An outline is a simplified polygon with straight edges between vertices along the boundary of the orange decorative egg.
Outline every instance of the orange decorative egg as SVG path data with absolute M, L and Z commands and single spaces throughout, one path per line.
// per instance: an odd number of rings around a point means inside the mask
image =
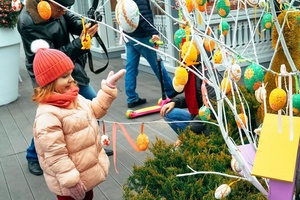
M 50 4 L 46 1 L 42 1 L 38 3 L 37 8 L 39 14 L 41 18 L 44 18 L 42 19 L 46 20 L 50 19 L 51 15 L 51 8 Z
M 193 0 L 186 0 L 186 6 L 187 8 L 189 13 L 193 11 L 194 9 L 194 7 Z
M 142 133 L 140 133 L 137 138 L 137 145 L 139 150 L 144 151 L 148 148 L 149 142 L 148 136 L 146 134 Z
M 248 121 L 248 117 L 243 113 L 241 113 L 238 115 L 240 119 L 242 122 L 242 124 L 240 123 L 240 122 L 237 118 L 236 120 L 237 126 L 240 128 L 242 128 L 242 125 L 243 123 L 243 125 L 245 128 Z
M 286 103 L 287 99 L 287 95 L 286 93 L 283 89 L 279 88 L 276 88 L 272 90 L 269 97 L 269 104 L 272 110 L 277 111 L 283 108 L 283 107 Z
M 210 52 L 214 50 L 215 46 L 215 42 L 212 40 L 208 38 L 205 38 L 204 41 L 204 47 L 206 51 Z

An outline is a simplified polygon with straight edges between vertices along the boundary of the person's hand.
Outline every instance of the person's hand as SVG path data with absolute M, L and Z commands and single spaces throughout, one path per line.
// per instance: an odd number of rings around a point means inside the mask
M 163 118 L 165 114 L 170 112 L 174 107 L 175 106 L 175 102 L 170 102 L 162 106 L 161 111 L 160 109 L 160 114 Z
M 110 71 L 107 77 L 106 81 L 106 85 L 111 88 L 114 89 L 116 86 L 117 81 L 121 78 L 123 77 L 126 72 L 126 70 L 124 69 L 119 70 L 117 73 L 115 73 L 112 71 Z
M 89 34 L 91 38 L 97 33 L 98 29 L 98 27 L 99 27 L 97 23 L 95 25 L 91 26 L 91 23 L 87 23 L 86 25 L 85 23 L 86 33 Z M 84 30 L 83 30 L 80 36 L 80 39 L 84 34 Z
M 160 39 L 159 35 L 152 35 L 152 38 L 151 39 L 153 43 L 157 43 L 155 42 L 160 41 Z
M 69 188 L 72 199 L 73 197 L 76 200 L 83 200 L 85 196 L 86 190 L 86 188 L 82 182 L 83 181 L 79 181 L 76 185 L 70 188 Z

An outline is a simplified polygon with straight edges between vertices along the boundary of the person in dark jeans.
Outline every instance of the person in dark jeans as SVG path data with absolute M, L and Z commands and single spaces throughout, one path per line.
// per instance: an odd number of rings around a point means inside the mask
M 75 68 L 72 74 L 79 87 L 79 93 L 87 99 L 92 99 L 96 96 L 96 92 L 90 84 L 90 80 L 85 71 L 85 66 L 87 59 L 87 54 L 89 50 L 82 49 L 81 38 L 83 35 L 83 27 L 81 18 L 64 9 L 64 8 L 60 6 L 69 7 L 74 4 L 74 0 L 51 0 L 47 1 L 51 8 L 51 15 L 50 19 L 43 19 L 38 12 L 37 6 L 40 0 L 26 0 L 25 5 L 20 14 L 18 19 L 17 28 L 21 36 L 25 55 L 25 62 L 28 73 L 32 81 L 34 89 L 37 85 L 33 71 L 33 65 L 34 53 L 31 51 L 30 46 L 33 41 L 37 39 L 42 39 L 49 43 L 50 47 L 61 51 L 71 58 L 74 63 Z M 28 167 L 31 174 L 38 175 L 42 175 L 43 173 L 38 161 L 33 139 L 32 140 L 30 145 L 28 148 L 26 157 L 28 161 Z M 90 23 L 86 24 L 86 32 L 92 37 L 98 30 L 98 23 L 93 26 Z M 107 155 L 113 155 L 113 150 L 105 149 Z M 70 39 L 70 34 L 80 36 L 76 38 Z
M 127 107 L 132 108 L 142 104 L 146 103 L 146 98 L 140 98 L 136 91 L 137 80 L 138 72 L 138 68 L 141 55 L 146 59 L 159 81 L 160 81 L 160 76 L 157 59 L 157 54 L 155 51 L 141 45 L 135 41 L 125 36 L 124 40 L 126 48 L 126 64 L 125 68 L 127 72 L 126 71 L 125 78 L 125 88 L 127 97 Z M 144 17 L 140 17 L 138 26 L 134 32 L 128 33 L 124 31 L 125 34 L 131 37 L 141 43 L 149 46 L 154 48 L 154 43 L 160 40 L 158 31 L 154 28 L 153 23 L 153 16 L 149 0 L 134 0 L 138 7 L 140 14 Z M 168 97 L 171 98 L 175 97 L 178 93 L 174 89 L 172 85 L 172 81 L 163 65 L 162 61 L 162 76 L 164 87 L 165 92 Z

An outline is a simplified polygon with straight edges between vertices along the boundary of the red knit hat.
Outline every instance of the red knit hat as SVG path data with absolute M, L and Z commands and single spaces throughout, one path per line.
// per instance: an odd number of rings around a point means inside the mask
M 39 39 L 34 41 L 33 41 L 31 45 L 31 51 L 35 53 L 35 55 L 33 63 L 33 69 L 35 77 L 36 80 L 39 86 L 42 87 L 47 85 L 55 80 L 68 71 L 72 69 L 74 69 L 74 65 L 72 61 L 66 54 L 61 51 L 55 49 L 51 49 L 50 50 L 49 45 L 46 41 Z

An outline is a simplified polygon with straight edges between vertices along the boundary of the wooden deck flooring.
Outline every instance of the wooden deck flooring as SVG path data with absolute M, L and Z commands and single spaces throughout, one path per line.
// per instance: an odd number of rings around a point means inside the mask
M 19 96 L 16 101 L 4 106 L 0 106 L 0 200 L 52 200 L 57 198 L 48 190 L 43 176 L 35 176 L 29 173 L 27 166 L 26 154 L 26 150 L 29 145 L 32 138 L 32 127 L 35 115 L 36 108 L 36 104 L 31 101 L 32 89 L 30 80 L 24 65 L 24 55 L 21 51 L 20 76 L 22 80 L 19 84 Z M 134 140 L 139 133 L 141 123 L 145 122 L 145 127 L 144 131 L 150 139 L 150 143 L 155 141 L 155 136 L 166 140 L 169 144 L 176 141 L 177 136 L 162 119 L 158 113 L 133 119 L 127 119 L 125 115 L 127 109 L 126 96 L 124 89 L 124 79 L 118 82 L 119 96 L 114 102 L 107 115 L 101 119 L 105 122 L 107 135 L 111 136 L 111 127 L 114 122 L 123 123 Z M 132 168 L 134 164 L 141 165 L 146 157 L 152 154 L 148 151 L 137 153 L 129 144 L 119 128 L 117 138 L 117 167 L 119 174 L 115 172 L 113 164 L 113 157 L 110 157 L 111 165 L 109 175 L 106 181 L 101 184 L 94 189 L 95 200 L 115 200 L 122 199 L 123 192 L 122 187 L 126 180 L 132 173 Z M 156 105 L 158 100 L 161 96 L 160 87 L 159 83 L 154 75 L 143 72 L 140 72 L 138 79 L 138 86 L 137 90 L 140 96 L 147 99 L 148 103 L 144 106 Z M 99 89 L 101 80 L 106 77 L 110 70 L 116 71 L 124 67 L 124 65 L 121 59 L 110 59 L 110 65 L 106 71 L 98 75 L 93 74 L 87 69 L 93 87 L 97 90 Z M 106 62 L 94 57 L 94 66 L 103 66 Z M 112 148 L 112 145 L 107 148 Z

